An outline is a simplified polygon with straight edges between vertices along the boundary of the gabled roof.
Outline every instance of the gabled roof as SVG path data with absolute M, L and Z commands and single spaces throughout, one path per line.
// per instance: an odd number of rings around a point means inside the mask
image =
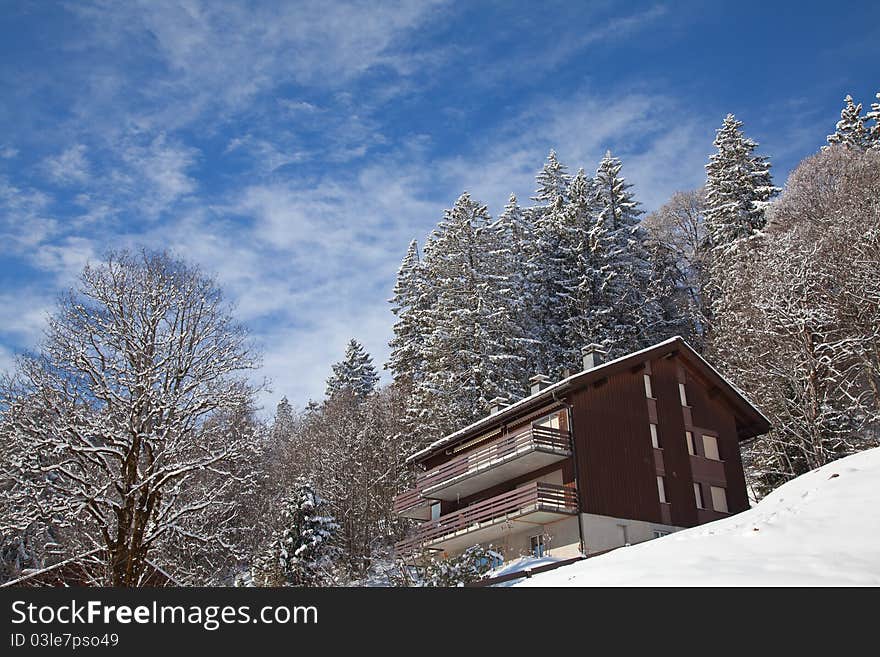
M 599 365 L 591 369 L 577 373 L 547 387 L 438 440 L 407 458 L 406 462 L 418 462 L 436 453 L 446 446 L 471 438 L 477 434 L 513 420 L 558 398 L 561 393 L 584 387 L 593 382 L 620 372 L 638 363 L 648 361 L 660 356 L 677 352 L 705 376 L 713 385 L 719 389 L 735 410 L 738 421 L 740 441 L 768 432 L 771 426 L 769 421 L 742 391 L 725 378 L 679 335 L 654 345 Z

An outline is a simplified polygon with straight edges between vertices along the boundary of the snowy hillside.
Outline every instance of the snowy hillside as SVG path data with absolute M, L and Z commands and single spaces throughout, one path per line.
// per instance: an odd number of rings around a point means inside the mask
M 785 484 L 748 511 L 729 518 L 600 556 L 517 582 L 517 586 L 775 586 L 880 585 L 880 447 L 829 464 Z

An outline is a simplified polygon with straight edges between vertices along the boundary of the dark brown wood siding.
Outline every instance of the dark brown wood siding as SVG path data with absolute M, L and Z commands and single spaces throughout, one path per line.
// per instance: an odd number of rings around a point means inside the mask
M 720 395 L 710 395 L 710 390 L 696 373 L 683 365 L 688 402 L 691 407 L 694 425 L 708 429 L 717 434 L 719 454 L 723 462 L 726 481 L 728 507 L 731 514 L 749 509 L 735 417 L 732 410 Z
M 657 459 L 652 450 L 648 425 L 651 418 L 645 393 L 642 367 L 631 369 L 608 378 L 603 385 L 586 388 L 572 394 L 574 439 L 579 471 L 580 501 L 584 512 L 656 522 L 663 522 L 655 478 L 658 474 Z M 711 396 L 704 382 L 684 368 L 677 357 L 661 357 L 650 362 L 652 389 L 656 401 L 658 438 L 662 449 L 663 472 L 671 524 L 686 527 L 694 526 L 704 521 L 706 514 L 698 515 L 693 488 L 692 458 L 687 450 L 685 418 L 690 414 L 694 426 L 717 434 L 726 485 L 729 511 L 734 513 L 747 509 L 748 505 L 734 414 L 721 398 Z M 682 377 L 685 383 L 689 409 L 681 405 L 678 384 Z M 698 428 L 693 439 L 700 441 Z
M 611 376 L 598 386 L 593 384 L 571 394 L 575 448 L 578 464 L 580 502 L 583 512 L 619 517 L 661 522 L 661 512 L 656 480 L 657 476 L 650 436 L 648 411 L 644 389 L 643 374 L 640 368 L 634 372 L 630 370 Z
M 696 506 L 692 484 L 692 474 L 686 440 L 684 418 L 678 390 L 677 364 L 674 358 L 661 358 L 651 362 L 652 377 L 654 394 L 657 399 L 658 413 L 658 431 L 663 449 L 664 464 L 666 472 L 666 484 L 667 498 L 670 503 L 670 514 L 672 525 L 689 527 L 697 524 Z
M 734 410 L 712 384 L 695 371 L 678 354 L 668 354 L 648 362 L 655 402 L 646 399 L 644 383 L 645 364 L 634 363 L 631 367 L 568 393 L 565 399 L 571 404 L 572 422 L 571 431 L 576 457 L 503 483 L 456 502 L 443 502 L 443 515 L 467 505 L 513 489 L 516 485 L 562 467 L 564 484 L 572 485 L 576 478 L 582 512 L 689 527 L 722 515 L 708 509 L 698 512 L 694 497 L 694 475 L 704 486 L 704 499 L 710 504 L 707 485 L 725 484 L 729 511 L 735 513 L 747 509 L 748 505 Z M 701 430 L 717 436 L 721 462 L 705 459 L 700 443 L 695 457 L 688 453 L 685 432 L 688 428 L 694 432 L 694 440 L 699 444 Z M 655 477 L 663 473 L 668 504 L 661 507 Z M 656 421 L 661 451 L 652 448 L 649 424 Z M 431 466 L 458 456 L 441 452 L 426 460 Z M 536 417 L 532 415 L 511 421 L 503 429 L 510 430 Z M 688 405 L 682 407 L 678 383 L 684 381 Z M 477 448 L 473 445 L 459 454 Z

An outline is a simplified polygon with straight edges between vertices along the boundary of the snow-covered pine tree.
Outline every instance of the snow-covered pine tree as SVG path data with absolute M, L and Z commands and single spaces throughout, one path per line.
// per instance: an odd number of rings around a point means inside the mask
M 464 193 L 446 213 L 426 245 L 423 264 L 426 276 L 436 293 L 436 300 L 428 313 L 430 332 L 426 341 L 424 379 L 416 383 L 412 408 L 423 431 L 430 436 L 442 435 L 486 414 L 489 400 L 498 396 L 511 398 L 519 393 L 519 361 L 509 340 L 517 331 L 503 292 L 507 287 L 493 255 L 498 251 L 497 232 L 489 228 L 491 221 L 486 207 Z
M 325 393 L 328 398 L 339 394 L 346 393 L 361 398 L 365 397 L 375 392 L 379 379 L 370 356 L 356 339 L 352 338 L 348 344 L 343 360 L 332 366 L 333 374 L 328 378 Z
M 519 205 L 515 195 L 511 194 L 507 203 L 498 220 L 487 229 L 495 233 L 485 235 L 487 241 L 495 245 L 488 261 L 491 271 L 487 272 L 494 282 L 494 286 L 504 303 L 503 308 L 509 324 L 515 329 L 509 336 L 498 336 L 506 345 L 506 353 L 517 357 L 507 363 L 511 366 L 507 375 L 519 381 L 512 382 L 511 393 L 526 389 L 531 370 L 532 354 L 537 343 L 535 339 L 535 319 L 528 287 L 527 265 L 533 246 L 532 238 L 534 231 L 529 214 Z
M 865 148 L 869 146 L 870 135 L 864 124 L 864 119 L 861 115 L 862 103 L 855 104 L 851 96 L 847 95 L 844 100 L 845 104 L 841 112 L 841 119 L 837 122 L 835 133 L 828 135 L 827 140 L 829 146 L 838 145 L 857 148 Z
M 572 177 L 567 173 L 567 167 L 558 160 L 555 150 L 550 150 L 546 162 L 536 176 L 537 189 L 532 199 L 539 203 L 525 211 L 533 230 L 525 248 L 524 290 L 528 317 L 525 334 L 531 345 L 527 359 L 527 375 L 544 374 L 556 378 L 570 364 L 566 356 L 568 331 L 575 301 L 574 292 L 576 288 L 574 243 L 564 235 L 566 223 L 566 209 Z
M 338 525 L 330 513 L 326 503 L 316 492 L 309 482 L 301 478 L 295 484 L 290 494 L 281 500 L 279 512 L 279 527 L 273 534 L 269 544 L 257 562 L 254 579 L 257 583 L 267 586 L 319 586 L 332 581 L 331 567 L 339 550 L 332 544 Z
M 663 335 L 660 311 L 651 283 L 652 270 L 645 244 L 646 234 L 640 223 L 641 210 L 629 184 L 621 174 L 622 162 L 608 151 L 598 166 L 595 182 L 596 188 L 597 217 L 591 232 L 590 246 L 593 257 L 593 269 L 600 278 L 594 285 L 597 295 L 593 300 L 595 314 L 592 341 L 604 345 L 611 357 L 644 347 Z
M 294 415 L 292 406 L 286 396 L 283 396 L 277 406 L 271 434 L 273 439 L 278 442 L 288 440 L 293 435 L 294 429 Z
M 572 232 L 571 214 L 563 197 L 558 195 L 552 205 L 535 214 L 534 246 L 527 263 L 528 288 L 530 292 L 532 313 L 534 318 L 531 336 L 535 341 L 532 358 L 533 372 L 547 375 L 554 379 L 558 378 L 564 369 L 572 365 L 569 355 L 569 334 L 576 304 L 576 292 L 579 281 L 578 274 L 578 236 Z
M 579 370 L 581 365 L 581 348 L 595 341 L 593 337 L 600 328 L 603 317 L 602 309 L 596 305 L 597 298 L 596 289 L 601 283 L 594 252 L 591 248 L 591 238 L 599 210 L 596 181 L 586 175 L 582 167 L 573 178 L 569 190 L 569 199 L 562 210 L 554 215 L 557 220 L 553 227 L 559 237 L 557 267 L 559 285 L 556 290 L 556 304 L 559 322 L 564 332 L 558 346 L 557 365 L 563 372 L 551 372 L 551 376 L 561 376 L 565 369 Z
M 866 120 L 873 120 L 873 125 L 869 127 L 869 139 L 870 147 L 876 149 L 880 149 L 880 91 L 876 95 L 877 102 L 872 103 L 871 107 L 871 111 L 866 114 Z
M 538 186 L 532 199 L 546 206 L 551 206 L 557 197 L 566 197 L 571 178 L 567 172 L 567 167 L 559 162 L 555 150 L 551 149 L 541 171 L 537 174 L 536 179 Z
M 749 236 L 766 225 L 765 211 L 770 200 L 780 190 L 773 185 L 769 161 L 764 157 L 753 154 L 759 144 L 743 135 L 742 124 L 733 114 L 728 114 L 717 133 L 713 144 L 717 150 L 711 156 L 707 165 L 706 200 L 706 229 L 711 246 L 716 247 L 727 245 L 740 238 Z
M 398 317 L 392 329 L 394 334 L 390 341 L 391 353 L 385 367 L 392 372 L 395 382 L 409 386 L 419 377 L 422 367 L 425 332 L 425 312 L 430 305 L 429 294 L 425 283 L 416 240 L 412 240 L 398 272 L 392 298 L 388 301 L 392 304 L 392 312 Z
M 511 285 L 515 286 L 525 274 L 525 264 L 529 256 L 534 227 L 528 214 L 519 204 L 516 196 L 511 194 L 507 204 L 492 228 L 497 234 L 497 239 L 504 250 L 504 267 L 510 274 Z

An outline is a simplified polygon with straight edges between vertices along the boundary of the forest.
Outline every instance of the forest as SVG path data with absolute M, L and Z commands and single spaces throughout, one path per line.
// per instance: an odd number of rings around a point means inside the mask
M 880 92 L 867 108 L 848 97 L 825 147 L 801 161 L 781 187 L 773 179 L 771 162 L 735 115 L 725 117 L 710 145 L 704 187 L 676 192 L 657 210 L 645 214 L 622 161 L 610 152 L 589 168 L 570 169 L 551 151 L 536 176 L 536 190 L 528 200 L 512 197 L 498 216 L 466 192 L 453 202 L 422 245 L 413 240 L 404 256 L 389 300 L 395 319 L 388 363 L 376 363 L 354 335 L 328 373 L 325 396 L 298 407 L 284 397 L 268 419 L 258 410 L 260 354 L 214 278 L 172 252 L 118 251 L 84 268 L 76 286 L 60 298 L 35 352 L 21 355 L 0 385 L 0 584 L 65 563 L 79 584 L 145 587 L 160 580 L 175 585 L 242 586 L 356 586 L 379 582 L 411 584 L 396 577 L 391 546 L 408 532 L 411 523 L 392 514 L 392 497 L 413 485 L 405 458 L 414 451 L 488 413 L 492 399 L 516 400 L 527 394 L 529 377 L 542 373 L 554 381 L 580 369 L 582 346 L 597 343 L 613 358 L 680 334 L 764 411 L 774 429 L 749 445 L 743 453 L 750 494 L 756 500 L 801 474 L 880 442 Z M 391 383 L 380 385 L 380 367 L 390 372 Z M 451 582 L 449 572 L 436 574 L 434 584 Z

